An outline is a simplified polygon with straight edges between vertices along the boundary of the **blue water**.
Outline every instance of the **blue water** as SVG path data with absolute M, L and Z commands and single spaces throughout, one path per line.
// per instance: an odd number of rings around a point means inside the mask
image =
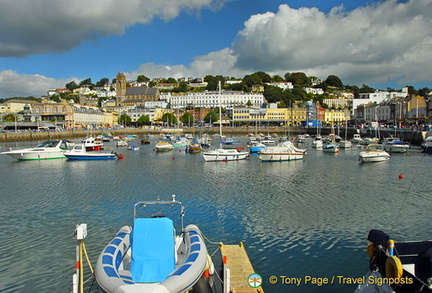
M 370 229 L 382 229 L 397 241 L 432 239 L 431 229 L 430 170 L 432 156 L 423 154 L 417 149 L 410 149 L 408 154 L 394 154 L 388 162 L 359 164 L 357 158 L 358 148 L 343 150 L 338 154 L 330 154 L 310 148 L 303 161 L 268 163 L 261 163 L 257 157 L 237 162 L 204 162 L 201 154 L 187 154 L 177 150 L 166 153 L 157 153 L 153 150 L 156 137 L 150 145 L 142 145 L 139 151 L 118 151 L 126 156 L 123 160 L 109 161 L 69 161 L 63 160 L 18 162 L 7 156 L 0 156 L 1 193 L 0 198 L 0 232 L 2 243 L 0 247 L 0 292 L 72 292 L 72 276 L 75 272 L 75 240 L 73 235 L 76 224 L 87 223 L 89 233 L 86 239 L 86 246 L 93 266 L 100 252 L 121 226 L 131 224 L 134 203 L 141 200 L 170 200 L 173 193 L 186 207 L 185 223 L 197 224 L 209 240 L 229 244 L 244 243 L 255 270 L 264 278 L 264 292 L 354 292 L 355 285 L 340 284 L 337 280 L 332 284 L 315 285 L 303 283 L 311 277 L 331 279 L 338 276 L 354 278 L 364 275 L 368 267 L 366 252 L 366 238 Z M 302 278 L 301 285 L 281 284 L 282 276 Z M 3 144 L 2 148 L 33 145 L 38 143 Z M 272 285 L 268 280 L 270 276 L 278 276 L 278 284 Z M 209 251 L 214 252 L 218 246 L 209 243 Z M 114 143 L 107 143 L 108 149 L 115 150 Z M 90 292 L 97 292 L 95 283 Z M 86 285 L 87 293 L 90 289 L 91 282 Z

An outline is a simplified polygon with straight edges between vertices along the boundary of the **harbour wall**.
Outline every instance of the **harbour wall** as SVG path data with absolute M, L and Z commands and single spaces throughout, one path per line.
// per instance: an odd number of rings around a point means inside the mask
M 167 133 L 190 133 L 195 136 L 204 133 L 211 135 L 220 133 L 218 127 L 202 129 L 203 128 L 186 128 L 177 129 L 171 128 L 133 128 L 90 130 L 72 130 L 58 131 L 36 132 L 31 131 L 13 132 L 6 132 L 0 133 L 0 142 L 38 141 L 44 141 L 54 139 L 62 139 L 79 140 L 87 136 L 96 136 L 108 133 L 114 136 L 140 135 L 144 136 L 149 134 L 156 135 L 162 132 Z M 324 136 L 332 132 L 331 128 L 297 127 L 292 127 L 288 128 L 282 127 L 263 127 L 258 129 L 251 127 L 223 127 L 223 134 L 229 136 L 245 136 L 249 133 L 254 133 L 267 135 L 268 134 L 287 135 L 285 136 L 294 137 L 300 134 L 316 135 L 318 133 Z M 406 130 L 395 130 L 384 128 L 379 131 L 379 137 L 387 137 L 391 136 L 398 137 L 402 140 L 411 144 L 418 145 L 428 136 L 432 134 L 431 132 Z M 361 129 L 347 129 L 347 138 L 351 139 L 354 133 L 360 133 L 362 137 L 372 137 L 376 135 L 369 130 Z M 345 128 L 339 130 L 340 136 L 345 137 Z

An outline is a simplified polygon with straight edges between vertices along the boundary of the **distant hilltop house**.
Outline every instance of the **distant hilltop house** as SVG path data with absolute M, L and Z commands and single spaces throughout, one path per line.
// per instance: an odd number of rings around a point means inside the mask
M 127 87 L 127 83 L 126 78 L 124 74 L 119 72 L 116 77 L 116 87 L 117 95 L 116 106 L 138 106 L 140 107 L 145 106 L 145 101 L 158 101 L 160 98 L 160 92 L 158 88 L 154 88 L 145 86 L 137 87 Z

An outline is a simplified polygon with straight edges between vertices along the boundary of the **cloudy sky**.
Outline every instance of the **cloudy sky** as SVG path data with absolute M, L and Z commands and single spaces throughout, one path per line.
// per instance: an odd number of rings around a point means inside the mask
M 64 87 L 66 83 L 91 78 L 94 84 L 102 78 L 113 79 L 118 72 L 124 72 L 128 79 L 134 79 L 141 74 L 150 77 L 201 77 L 209 74 L 239 77 L 258 71 L 282 75 L 288 72 L 301 72 L 324 79 L 329 75 L 337 75 L 346 84 L 361 86 L 363 84 L 382 89 L 389 87 L 399 89 L 406 85 L 432 88 L 432 17 L 432 0 L 388 1 L 364 0 L 176 0 L 70 0 L 0 0 L 0 98 L 45 95 L 48 89 Z

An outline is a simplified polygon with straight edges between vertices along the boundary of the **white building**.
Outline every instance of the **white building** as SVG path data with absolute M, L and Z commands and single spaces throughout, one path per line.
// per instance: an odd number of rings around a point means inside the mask
M 210 108 L 215 108 L 220 106 L 224 108 L 231 109 L 235 107 L 243 106 L 251 102 L 251 106 L 260 107 L 265 101 L 263 93 L 248 93 L 237 91 L 222 91 L 220 95 L 217 91 L 207 91 L 199 93 L 187 93 L 175 95 L 171 95 L 171 109 L 178 109 L 185 108 L 189 106 L 195 107 Z
M 324 94 L 324 90 L 321 88 L 316 88 L 306 87 L 303 89 L 307 92 L 305 93 L 311 93 L 316 95 L 320 95 Z
M 352 102 L 352 111 L 358 107 L 359 105 L 371 103 L 378 103 L 378 104 L 386 100 L 390 101 L 392 99 L 396 97 L 404 97 L 408 96 L 408 88 L 404 87 L 401 92 L 375 91 L 377 92 L 371 93 L 359 93 L 359 98 L 353 99 Z
M 275 82 L 267 83 L 267 85 L 268 85 L 280 88 L 283 90 L 289 89 L 293 89 L 294 87 L 292 83 L 290 82 L 283 81 L 285 82 Z
M 136 122 L 141 116 L 145 116 L 145 115 L 149 116 L 150 121 L 154 121 L 157 116 L 157 112 L 156 108 L 147 108 L 137 107 L 133 109 L 129 109 L 126 113 L 131 119 L 132 122 Z
M 104 125 L 104 113 L 97 107 L 85 106 L 77 104 L 75 104 L 74 107 L 73 122 L 74 120 L 75 125 L 80 125 L 84 127 L 95 127 L 99 126 Z

